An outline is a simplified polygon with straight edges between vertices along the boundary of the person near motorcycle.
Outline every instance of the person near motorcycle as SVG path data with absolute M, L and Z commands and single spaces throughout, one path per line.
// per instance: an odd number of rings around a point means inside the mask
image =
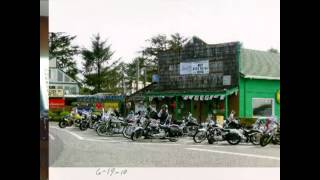
M 166 123 L 168 124 L 170 122 L 166 122 L 167 117 L 169 116 L 168 109 L 168 105 L 164 104 L 161 106 L 161 109 L 158 114 L 158 118 L 160 119 L 160 124 L 163 125 Z
M 145 117 L 149 119 L 150 118 L 157 119 L 158 117 L 156 110 L 155 110 L 150 104 L 147 108 L 146 116 Z
M 274 127 L 275 128 L 278 124 L 278 123 L 275 117 L 270 117 L 272 118 L 267 118 L 266 121 L 266 125 L 265 123 L 266 128 L 266 132 L 272 131 Z
M 237 119 L 235 117 L 236 112 L 233 110 L 232 110 L 229 116 L 226 121 L 225 125 L 224 126 L 226 125 L 232 127 L 230 128 L 237 127 L 239 123 Z
M 85 107 L 84 106 L 84 110 L 88 111 L 88 112 L 93 110 L 93 106 L 88 103 L 87 103 Z

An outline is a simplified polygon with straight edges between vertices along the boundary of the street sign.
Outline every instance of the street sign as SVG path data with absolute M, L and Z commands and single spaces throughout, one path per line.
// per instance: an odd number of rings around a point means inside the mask
M 64 108 L 65 104 L 65 103 L 64 99 L 60 98 L 62 99 L 49 99 L 49 108 L 52 109 L 60 108 Z
M 63 89 L 49 89 L 49 97 L 63 97 L 64 96 L 64 92 Z

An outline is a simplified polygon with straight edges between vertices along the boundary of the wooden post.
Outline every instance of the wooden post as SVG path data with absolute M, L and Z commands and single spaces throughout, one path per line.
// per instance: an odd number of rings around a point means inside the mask
M 178 117 L 178 109 L 179 105 L 178 100 L 178 96 L 175 96 L 176 105 L 175 112 L 175 118 L 177 121 Z
M 226 92 L 225 97 L 225 119 L 229 118 L 228 117 L 228 96 Z
M 190 104 L 190 111 L 193 116 L 193 99 L 191 99 Z

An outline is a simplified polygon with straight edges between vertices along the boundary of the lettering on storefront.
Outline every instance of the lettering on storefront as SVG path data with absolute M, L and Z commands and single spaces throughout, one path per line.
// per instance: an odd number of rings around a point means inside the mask
M 185 75 L 190 74 L 194 75 L 195 74 L 209 74 L 209 62 L 208 60 L 204 60 L 204 61 L 191 62 L 185 63 L 180 63 L 180 75 Z
M 104 107 L 107 111 L 109 109 L 118 110 L 119 108 L 119 103 L 117 102 L 106 102 L 108 103 L 104 103 Z
M 64 92 L 63 89 L 49 89 L 49 97 L 63 97 L 64 96 Z
M 49 99 L 49 108 L 52 109 L 64 108 L 65 104 L 65 103 L 64 99 Z

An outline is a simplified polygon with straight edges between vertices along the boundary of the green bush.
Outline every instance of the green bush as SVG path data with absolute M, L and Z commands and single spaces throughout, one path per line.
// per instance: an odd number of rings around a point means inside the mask
M 77 104 L 80 104 L 77 102 L 73 102 L 72 101 L 71 106 L 75 107 Z
M 70 114 L 70 112 L 66 111 L 62 111 L 60 114 L 61 117 L 63 117 Z
M 48 117 L 50 121 L 54 116 L 56 116 L 56 113 L 55 113 L 51 111 L 49 111 L 48 113 Z
M 102 111 L 95 111 L 91 113 L 94 115 L 101 115 Z
M 243 117 L 239 117 L 240 121 L 240 124 L 245 127 L 252 127 L 252 125 L 256 122 L 257 118 L 253 118 Z
M 51 121 L 58 121 L 62 118 L 64 114 L 68 113 L 69 112 L 58 110 L 49 110 L 48 114 L 50 122 Z

